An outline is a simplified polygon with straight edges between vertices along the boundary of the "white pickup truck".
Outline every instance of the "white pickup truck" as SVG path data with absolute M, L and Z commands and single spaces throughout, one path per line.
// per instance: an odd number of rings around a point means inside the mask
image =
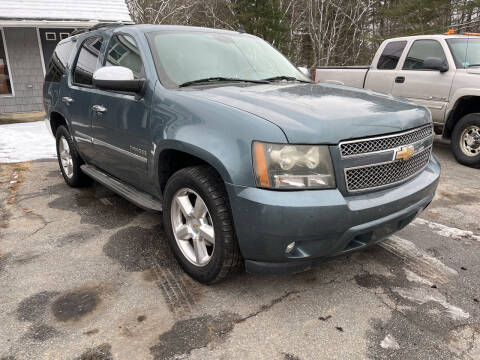
M 480 38 L 479 34 L 469 34 L 461 35 L 452 34 L 448 35 L 431 35 L 404 37 L 386 40 L 380 46 L 370 66 L 336 67 L 319 67 L 314 74 L 315 81 L 333 83 L 361 88 L 405 98 L 426 106 L 431 111 L 436 133 L 452 141 L 452 149 L 457 161 L 467 166 L 480 167 Z

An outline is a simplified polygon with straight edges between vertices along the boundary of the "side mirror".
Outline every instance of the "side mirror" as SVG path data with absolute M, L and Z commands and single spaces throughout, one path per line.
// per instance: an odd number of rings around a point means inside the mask
M 311 78 L 310 72 L 309 72 L 308 68 L 301 66 L 297 67 L 297 69 L 303 74 L 309 78 Z
M 429 57 L 424 60 L 423 64 L 425 69 L 437 70 L 443 73 L 449 70 L 449 67 L 443 59 L 435 57 Z
M 131 69 L 120 66 L 105 66 L 95 71 L 93 75 L 93 85 L 101 89 L 117 91 L 131 92 L 139 94 L 143 92 L 146 81 L 145 79 L 134 79 L 134 75 Z

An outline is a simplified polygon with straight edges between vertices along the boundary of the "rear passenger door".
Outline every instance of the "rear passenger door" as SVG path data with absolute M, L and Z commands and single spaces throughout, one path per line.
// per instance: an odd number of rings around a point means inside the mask
M 151 97 L 150 93 L 142 97 L 132 93 L 118 92 L 98 89 L 92 105 L 99 107 L 104 111 L 96 111 L 93 117 L 93 125 L 94 147 L 97 158 L 101 161 L 98 165 L 112 175 L 133 185 L 144 190 L 148 188 L 147 177 L 147 158 L 152 146 L 149 129 L 149 114 Z M 110 38 L 103 62 L 103 66 L 121 66 L 131 69 L 136 79 L 145 78 L 146 76 L 141 54 L 136 42 L 130 34 L 116 33 Z
M 97 91 L 93 86 L 92 80 L 94 72 L 98 66 L 100 52 L 103 42 L 102 36 L 92 36 L 83 41 L 81 44 L 73 65 L 71 80 L 69 91 L 64 93 L 61 100 L 65 103 L 69 113 L 68 117 L 71 124 L 72 135 L 82 156 L 89 162 L 94 161 L 95 155 L 93 150 L 92 139 L 93 134 L 92 127 L 92 117 L 93 113 L 91 109 L 93 97 Z
M 454 64 L 449 64 L 449 71 L 441 73 L 439 70 L 426 69 L 423 64 L 424 60 L 430 57 L 442 58 L 447 65 L 448 63 L 444 48 L 439 41 L 430 39 L 420 39 L 413 42 L 404 61 L 402 68 L 397 71 L 396 78 L 393 89 L 393 95 L 407 98 L 417 103 L 428 107 L 432 113 L 433 119 L 441 122 L 445 112 L 453 79 L 455 74 L 455 68 Z
M 374 59 L 376 62 L 367 74 L 367 80 L 366 78 L 365 88 L 375 91 L 387 94 L 391 93 L 399 62 L 407 43 L 404 39 L 400 41 L 392 41 L 385 44 L 378 59 Z

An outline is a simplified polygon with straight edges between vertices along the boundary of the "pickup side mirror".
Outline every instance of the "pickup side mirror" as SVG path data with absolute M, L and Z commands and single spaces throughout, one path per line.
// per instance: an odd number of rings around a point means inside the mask
M 425 69 L 437 70 L 443 73 L 449 70 L 449 67 L 447 63 L 443 59 L 435 57 L 429 57 L 424 60 L 423 64 Z
M 146 82 L 146 79 L 135 79 L 132 70 L 128 68 L 120 66 L 105 66 L 95 71 L 93 75 L 93 84 L 100 89 L 118 91 L 131 92 L 139 94 L 143 93 Z

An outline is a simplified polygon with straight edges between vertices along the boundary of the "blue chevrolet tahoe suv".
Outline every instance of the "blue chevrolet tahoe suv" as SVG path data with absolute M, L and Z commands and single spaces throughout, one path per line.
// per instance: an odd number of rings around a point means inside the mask
M 163 212 L 163 225 L 175 257 L 186 272 L 200 282 L 211 283 L 224 278 L 240 265 L 254 273 L 292 273 L 308 269 L 317 262 L 375 244 L 405 226 L 431 202 L 439 180 L 440 166 L 432 152 L 433 137 L 431 115 L 426 108 L 390 96 L 332 84 L 314 84 L 274 48 L 259 38 L 245 33 L 193 27 L 141 25 L 100 26 L 61 40 L 53 54 L 45 81 L 44 97 L 48 126 L 56 138 L 59 165 L 66 183 L 73 187 L 85 185 L 92 178 L 144 209 Z

